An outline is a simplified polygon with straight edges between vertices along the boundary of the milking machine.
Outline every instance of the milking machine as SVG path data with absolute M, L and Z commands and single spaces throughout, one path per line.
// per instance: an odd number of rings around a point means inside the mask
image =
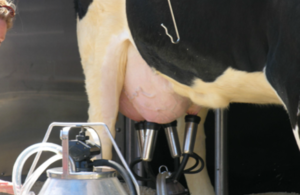
M 185 126 L 185 134 L 183 148 L 181 153 L 177 129 L 177 120 L 169 124 L 161 125 L 155 123 L 147 122 L 147 121 L 136 123 L 135 126 L 137 134 L 141 156 L 133 161 L 130 165 L 132 171 L 137 180 L 144 181 L 156 181 L 156 185 L 157 195 L 188 195 L 189 193 L 178 180 L 182 174 L 192 174 L 199 173 L 204 167 L 204 162 L 202 158 L 193 152 L 197 131 L 198 124 L 200 123 L 200 117 L 193 115 L 187 115 L 185 118 L 186 125 Z M 159 172 L 156 178 L 151 170 L 148 163 L 152 160 L 153 156 L 154 149 L 158 132 L 160 128 L 164 128 L 167 140 L 171 155 L 175 161 L 179 162 L 180 157 L 183 157 L 180 164 L 173 173 L 169 172 L 167 166 L 162 166 L 159 168 Z M 138 175 L 134 172 L 134 166 L 141 161 L 144 165 L 147 177 L 142 177 Z M 195 164 L 191 167 L 185 170 L 184 169 L 190 157 L 195 159 Z M 201 162 L 201 166 L 196 170 L 194 170 L 199 164 Z
M 52 123 L 49 127 L 42 143 L 35 144 L 25 149 L 18 157 L 14 165 L 12 178 L 15 195 L 34 195 L 34 192 L 29 192 L 33 185 L 42 173 L 54 162 L 62 159 L 62 167 L 48 169 L 47 174 L 48 178 L 39 193 L 41 195 L 63 195 L 67 194 L 78 195 L 127 195 L 116 175 L 118 174 L 124 179 L 129 189 L 131 195 L 140 195 L 140 191 L 139 186 L 122 155 L 107 126 L 103 123 Z M 113 161 L 102 159 L 101 142 L 96 132 L 91 126 L 103 126 L 110 138 L 117 153 L 125 168 Z M 27 159 L 34 153 L 37 153 L 30 170 L 23 185 L 22 186 L 21 179 L 22 169 Z M 47 142 L 52 129 L 56 126 L 63 127 L 60 133 L 60 138 L 62 141 L 62 146 L 52 143 Z M 50 158 L 41 165 L 34 171 L 34 170 L 42 151 L 49 151 L 57 154 Z M 75 128 L 82 128 L 75 140 L 69 140 L 69 131 Z M 92 142 L 86 134 L 87 130 L 93 139 Z
M 35 195 L 30 190 L 41 174 L 53 163 L 62 159 L 62 167 L 48 169 L 47 174 L 48 178 L 39 193 L 41 195 L 48 195 L 52 194 L 59 195 L 66 194 L 79 195 L 127 195 L 116 175 L 121 176 L 127 185 L 131 195 L 140 195 L 140 191 L 139 186 L 136 180 L 147 181 L 152 181 L 156 183 L 157 195 L 188 195 L 189 193 L 178 180 L 182 174 L 191 174 L 200 172 L 204 167 L 204 163 L 203 159 L 193 152 L 197 131 L 197 127 L 200 121 L 200 117 L 193 115 L 187 115 L 185 118 L 185 134 L 183 148 L 181 152 L 177 130 L 177 122 L 175 121 L 169 124 L 161 125 L 149 122 L 140 122 L 135 125 L 141 153 L 141 157 L 134 160 L 129 166 L 132 170 L 137 163 L 142 162 L 145 168 L 147 177 L 141 177 L 134 172 L 131 172 L 108 128 L 104 123 L 52 123 L 49 127 L 42 143 L 35 144 L 25 149 L 18 157 L 14 165 L 12 178 L 14 191 L 16 195 Z M 170 172 L 167 167 L 162 165 L 159 169 L 159 173 L 155 176 L 148 164 L 152 160 L 158 132 L 162 128 L 164 129 L 171 155 L 178 164 L 174 172 Z M 101 141 L 93 126 L 103 126 L 107 133 L 119 157 L 125 168 L 113 161 L 102 159 Z M 21 182 L 22 169 L 26 161 L 31 155 L 37 153 L 30 170 L 24 183 Z M 63 127 L 60 132 L 61 146 L 47 141 L 54 126 Z M 43 151 L 49 151 L 56 154 L 43 163 L 35 171 L 35 168 L 40 156 Z M 69 132 L 74 129 L 81 129 L 75 140 L 69 140 Z M 184 170 L 188 160 L 190 157 L 195 159 L 195 164 L 191 167 Z M 201 164 L 200 168 L 193 170 Z M 85 133 L 88 132 L 92 139 Z M 182 158 L 181 164 L 179 162 L 181 156 Z

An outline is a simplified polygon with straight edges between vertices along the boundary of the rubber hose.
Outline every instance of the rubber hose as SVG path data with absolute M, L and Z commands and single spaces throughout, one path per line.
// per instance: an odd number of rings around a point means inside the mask
M 189 154 L 183 154 L 183 158 L 179 167 L 179 169 L 175 172 L 174 173 L 170 178 L 174 180 L 174 181 L 178 181 L 179 178 L 183 172 L 184 169 L 187 163 L 189 158 Z
M 195 159 L 196 162 L 195 163 L 193 166 L 183 171 L 185 172 L 182 173 L 187 174 L 188 174 L 199 165 L 199 160 L 196 155 L 193 154 L 189 156 L 192 157 L 194 159 Z
M 108 166 L 112 168 L 116 169 L 116 170 L 122 177 L 125 181 L 128 186 L 130 193 L 130 195 L 137 195 L 137 193 L 134 185 L 132 180 L 131 179 L 129 175 L 126 171 L 122 166 L 115 162 L 110 160 L 100 159 L 98 160 L 94 160 L 93 163 L 94 166 Z
M 138 175 L 134 172 L 134 166 L 138 163 L 142 161 L 142 160 L 141 158 L 137 158 L 130 163 L 130 168 L 135 178 L 140 181 L 153 181 L 153 178 L 144 178 Z M 152 176 L 152 174 L 149 175 Z M 155 178 L 154 179 L 155 181 Z
M 151 178 L 154 183 L 156 181 L 156 177 L 154 173 L 153 174 L 153 170 L 150 165 L 150 162 L 148 161 L 144 162 L 146 161 L 143 161 L 143 165 L 145 168 L 146 173 L 149 177 L 150 178 Z
M 180 159 L 181 158 L 178 157 L 174 158 L 174 170 L 177 170 L 179 167 L 180 163 Z
M 194 153 L 193 152 L 193 156 L 194 156 L 201 162 L 201 166 L 198 170 L 194 171 L 189 171 L 189 174 L 195 174 L 201 172 L 204 168 L 205 164 L 204 161 L 198 154 Z

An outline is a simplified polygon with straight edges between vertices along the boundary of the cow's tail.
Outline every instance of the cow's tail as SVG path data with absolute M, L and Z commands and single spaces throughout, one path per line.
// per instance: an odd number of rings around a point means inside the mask
M 291 112 L 290 117 L 292 125 L 293 131 L 297 144 L 299 148 L 300 151 L 300 129 L 299 131 L 300 123 L 300 97 L 298 103 L 297 107 L 297 111 L 293 116 Z
M 289 88 L 287 88 L 285 95 L 282 95 L 281 98 L 284 103 L 286 109 L 289 115 L 289 117 L 294 136 L 299 149 L 300 151 L 300 93 L 296 93 L 298 92 L 296 90 L 292 90 Z
M 297 91 L 295 89 L 291 89 L 291 87 L 286 87 L 285 89 L 285 93 L 279 95 L 283 102 L 286 110 L 288 112 L 291 125 L 294 136 L 299 149 L 300 151 L 300 91 L 298 94 Z M 279 91 L 277 90 L 276 90 L 277 92 Z

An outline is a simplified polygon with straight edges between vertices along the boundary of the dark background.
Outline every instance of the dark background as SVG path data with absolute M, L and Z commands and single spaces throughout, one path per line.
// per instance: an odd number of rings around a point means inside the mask
M 228 172 L 229 194 L 234 195 L 255 193 L 268 192 L 295 192 L 300 193 L 300 179 L 298 175 L 300 172 L 300 156 L 298 148 L 291 129 L 287 113 L 282 107 L 276 106 L 263 106 L 244 104 L 231 104 L 228 114 Z M 208 163 L 207 168 L 212 181 L 214 177 L 213 162 L 214 140 L 214 113 L 210 111 L 205 124 L 205 130 L 207 138 L 207 159 Z
M 72 0 L 23 0 L 15 2 L 18 8 L 14 27 L 9 32 L 5 41 L 0 48 L 0 179 L 10 179 L 13 165 L 18 155 L 27 147 L 42 140 L 48 126 L 52 121 L 76 122 L 83 122 L 87 120 L 88 103 L 84 87 L 84 77 L 82 73 L 76 39 L 76 19 Z M 234 195 L 275 191 L 300 192 L 299 178 L 300 170 L 300 155 L 290 127 L 288 117 L 283 108 L 274 106 L 261 106 L 237 104 L 232 104 L 228 113 L 228 136 L 229 194 Z M 207 139 L 207 166 L 212 182 L 214 178 L 213 170 L 214 166 L 214 115 L 211 110 L 205 123 Z M 126 137 L 124 131 L 129 125 L 122 117 L 117 125 L 121 133 L 118 137 L 121 149 L 126 157 L 124 145 Z M 55 129 L 49 141 L 59 143 L 59 129 Z M 24 169 L 24 173 L 28 171 L 29 162 Z M 165 153 L 169 150 L 160 150 Z
M 12 171 L 12 167 L 18 155 L 27 147 L 42 140 L 49 124 L 54 121 L 86 121 L 88 104 L 84 88 L 84 78 L 80 62 L 76 39 L 76 19 L 73 7 L 73 2 L 69 0 L 21 0 L 15 2 L 17 5 L 17 12 L 14 26 L 8 33 L 6 39 L 0 47 L 0 163 L 0 176 L 10 176 Z M 59 129 L 55 129 L 50 140 L 59 143 Z M 28 170 L 28 166 L 24 166 L 24 171 Z

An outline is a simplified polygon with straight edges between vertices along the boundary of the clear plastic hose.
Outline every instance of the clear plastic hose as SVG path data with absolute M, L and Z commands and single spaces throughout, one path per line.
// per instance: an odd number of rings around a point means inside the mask
M 56 155 L 54 156 L 53 156 L 36 169 L 36 171 L 27 179 L 23 185 L 22 189 L 21 190 L 21 195 L 28 195 L 29 192 L 32 187 L 41 174 L 53 163 L 58 160 L 62 159 L 62 155 Z
M 33 154 L 40 151 L 48 151 L 56 153 L 56 154 L 61 156 L 62 154 L 62 147 L 56 144 L 50 143 L 39 143 L 28 147 L 19 155 L 14 165 L 13 169 L 12 180 L 14 192 L 17 195 L 21 195 L 22 185 L 21 180 L 22 170 L 25 163 L 28 158 Z M 69 161 L 72 165 L 70 166 L 72 170 L 75 170 L 75 165 L 73 159 L 69 157 Z M 35 173 L 40 175 L 43 172 L 38 173 L 36 170 Z M 36 176 L 32 175 L 31 177 L 33 178 Z M 37 169 L 39 170 L 42 171 L 42 167 L 41 169 Z M 24 190 L 25 188 L 27 186 L 24 186 Z M 51 161 L 46 161 L 49 162 Z
M 36 155 L 31 166 L 29 170 L 26 178 L 25 180 L 26 182 L 29 177 L 30 177 L 34 170 L 42 153 L 42 151 L 39 151 Z M 48 128 L 44 137 L 42 143 L 47 143 L 48 140 L 51 132 L 53 128 L 55 125 L 55 123 L 51 123 Z

